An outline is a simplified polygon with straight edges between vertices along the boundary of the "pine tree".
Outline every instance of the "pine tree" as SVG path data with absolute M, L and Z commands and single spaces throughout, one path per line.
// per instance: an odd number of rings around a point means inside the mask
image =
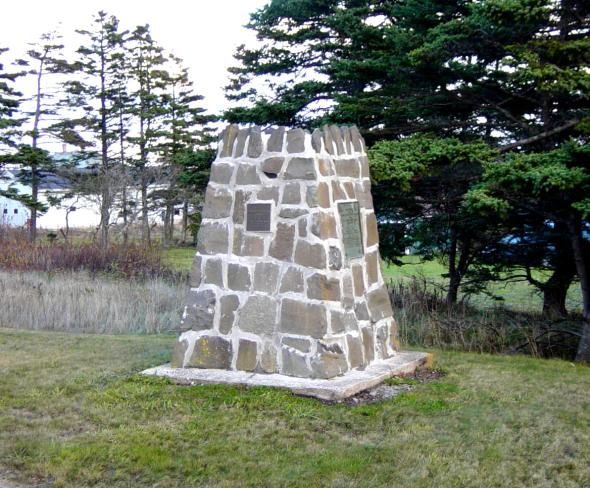
M 17 118 L 21 94 L 14 87 L 14 81 L 23 73 L 16 73 L 6 72 L 3 62 L 0 60 L 0 151 L 2 150 L 2 146 L 7 147 L 14 146 L 15 143 L 13 139 L 16 129 L 21 125 L 22 119 Z M 7 52 L 8 48 L 0 48 L 0 56 Z

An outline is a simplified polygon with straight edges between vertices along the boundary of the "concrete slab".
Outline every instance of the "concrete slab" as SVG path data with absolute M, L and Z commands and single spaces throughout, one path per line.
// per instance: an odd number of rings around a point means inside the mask
M 290 389 L 295 394 L 314 397 L 324 400 L 336 401 L 345 399 L 367 389 L 374 387 L 388 378 L 396 375 L 412 373 L 416 368 L 430 364 L 432 360 L 432 355 L 428 353 L 407 351 L 398 353 L 393 357 L 386 360 L 377 361 L 368 366 L 365 370 L 353 370 L 341 376 L 329 379 L 316 379 L 300 378 L 276 374 L 262 374 L 239 371 L 234 371 L 211 369 L 185 368 L 172 368 L 167 364 L 145 370 L 142 374 L 150 376 L 159 376 L 171 378 L 175 382 L 191 385 L 204 384 L 224 384 L 254 386 L 265 386 Z

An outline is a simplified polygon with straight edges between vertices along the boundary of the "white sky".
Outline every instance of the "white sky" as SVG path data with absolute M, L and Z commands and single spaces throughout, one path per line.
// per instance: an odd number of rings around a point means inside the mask
M 77 48 L 78 39 L 74 30 L 89 27 L 93 14 L 101 10 L 118 17 L 121 29 L 132 29 L 137 25 L 150 24 L 153 38 L 164 48 L 183 59 L 190 72 L 197 93 L 206 96 L 203 104 L 211 113 L 218 113 L 228 105 L 223 93 L 223 88 L 228 82 L 227 68 L 234 64 L 233 55 L 237 46 L 241 44 L 250 44 L 254 39 L 254 33 L 242 27 L 248 22 L 250 13 L 265 5 L 268 0 L 79 0 L 19 0 L 3 3 L 0 18 L 0 47 L 8 47 L 10 56 L 22 55 L 27 48 L 27 43 L 37 41 L 41 34 L 57 27 L 64 37 L 62 42 L 67 46 L 74 43 L 73 49 Z

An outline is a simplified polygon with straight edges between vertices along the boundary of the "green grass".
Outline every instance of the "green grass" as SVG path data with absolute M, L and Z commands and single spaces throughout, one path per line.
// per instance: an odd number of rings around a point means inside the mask
M 163 262 L 178 271 L 187 271 L 191 269 L 194 256 L 196 252 L 196 247 L 178 247 L 167 249 L 163 251 Z
M 356 486 L 469 487 L 540 486 L 571 487 L 590 486 L 590 369 L 563 361 L 443 352 L 436 352 L 436 367 L 446 370 L 446 377 L 431 383 L 417 385 L 415 390 L 384 402 L 352 408 L 294 396 L 281 390 L 219 386 L 179 387 L 163 379 L 139 377 L 136 371 L 164 362 L 169 356 L 174 336 L 102 336 L 0 329 L 0 470 L 26 483 L 56 486 L 161 486 Z

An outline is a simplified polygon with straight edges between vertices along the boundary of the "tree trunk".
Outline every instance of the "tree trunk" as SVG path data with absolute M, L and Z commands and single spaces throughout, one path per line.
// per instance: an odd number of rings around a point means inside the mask
M 570 235 L 576 269 L 580 283 L 583 305 L 583 327 L 582 334 L 577 351 L 576 360 L 584 363 L 590 365 L 590 270 L 589 270 L 587 253 L 585 248 L 588 244 L 583 241 L 580 220 L 574 215 L 570 215 L 568 222 L 568 230 Z
M 148 202 L 148 186 L 147 179 L 145 173 L 145 168 L 143 168 L 141 178 L 141 203 L 142 223 L 141 230 L 142 242 L 149 245 L 151 242 L 151 235 L 149 223 Z
M 447 305 L 452 305 L 457 302 L 458 294 L 458 290 L 460 282 L 457 275 L 456 259 L 457 253 L 457 231 L 453 228 L 451 230 L 451 242 L 448 255 L 448 267 L 449 281 L 446 299 Z
M 182 243 L 185 244 L 187 243 L 188 221 L 188 201 L 184 198 L 183 204 L 182 225 Z
M 542 314 L 547 317 L 552 318 L 565 318 L 567 315 L 566 303 L 567 293 L 576 273 L 575 264 L 571 258 L 559 263 L 551 276 L 545 283 L 542 288 L 543 294 L 543 305 Z

